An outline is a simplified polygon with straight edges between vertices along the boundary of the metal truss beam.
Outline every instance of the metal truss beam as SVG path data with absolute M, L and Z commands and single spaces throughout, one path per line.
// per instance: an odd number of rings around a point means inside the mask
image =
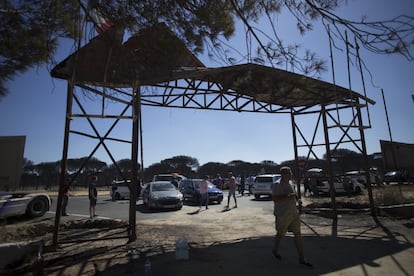
M 141 143 L 141 159 L 143 150 L 142 141 L 141 116 L 141 106 L 152 106 L 176 108 L 246 112 L 260 113 L 291 114 L 294 143 L 295 158 L 298 162 L 300 148 L 307 150 L 306 159 L 312 156 L 318 159 L 316 148 L 324 146 L 329 167 L 330 183 L 333 187 L 331 151 L 337 149 L 340 144 L 351 143 L 363 154 L 373 215 L 375 214 L 371 190 L 364 134 L 364 129 L 361 110 L 367 107 L 367 103 L 361 104 L 357 98 L 344 100 L 331 105 L 313 104 L 309 106 L 289 107 L 261 101 L 249 95 L 238 93 L 215 82 L 193 79 L 181 79 L 149 86 L 141 86 L 137 84 L 131 89 L 108 88 L 95 86 L 82 83 L 74 85 L 68 80 L 68 89 L 65 133 L 59 192 L 53 242 L 57 245 L 57 239 L 62 201 L 62 191 L 65 179 L 66 165 L 68 150 L 69 134 L 74 134 L 97 140 L 97 145 L 88 157 L 91 158 L 99 146 L 103 146 L 116 167 L 116 162 L 104 141 L 109 140 L 131 144 L 131 156 L 134 166 L 133 171 L 132 188 L 136 188 L 138 177 L 138 169 L 139 143 Z M 109 136 L 118 121 L 123 119 L 132 120 L 132 140 L 126 140 L 115 138 Z M 101 103 L 101 113 L 91 113 L 84 108 L 75 91 L 76 87 L 82 90 L 85 96 L 94 95 Z M 308 136 L 296 121 L 299 115 L 317 114 L 318 116 L 313 134 Z M 95 134 L 90 134 L 71 129 L 71 119 L 86 119 Z M 135 202 L 131 198 L 130 203 L 130 224 L 128 236 L 131 242 L 136 239 L 135 226 Z M 111 119 L 116 121 L 102 136 L 95 127 L 93 119 Z M 108 114 L 105 105 L 106 100 L 125 105 L 123 110 L 115 114 Z M 344 111 L 351 113 L 350 120 L 344 123 L 340 113 Z M 324 138 L 322 142 L 317 140 L 317 129 L 322 127 Z M 75 112 L 72 105 L 73 101 L 77 104 L 79 112 Z M 333 207 L 336 216 L 335 198 L 331 194 Z M 342 134 L 335 136 L 330 134 L 334 131 L 338 131 Z M 359 137 L 354 137 L 355 130 L 359 130 Z M 300 173 L 297 180 L 300 184 Z M 125 113 L 129 111 L 129 116 Z M 298 166 L 295 171 L 299 171 Z M 132 194 L 136 194 L 133 190 Z
M 219 84 L 213 82 L 209 82 L 198 80 L 186 79 L 184 80 L 177 80 L 167 83 L 151 86 L 152 88 L 156 88 L 157 92 L 153 93 L 144 90 L 141 99 L 142 105 L 151 106 L 168 107 L 194 109 L 216 110 L 227 111 L 266 113 L 290 113 L 290 109 L 285 107 L 260 101 L 250 96 L 238 93 L 234 91 L 224 88 Z
M 331 152 L 339 148 L 340 145 L 347 144 L 352 144 L 363 157 L 363 165 L 367 182 L 367 188 L 370 201 L 371 212 L 375 217 L 375 210 L 372 193 L 371 184 L 364 132 L 364 129 L 368 127 L 363 125 L 362 109 L 367 106 L 359 103 L 357 98 L 354 102 L 348 105 L 329 107 L 321 105 L 319 109 L 315 108 L 311 111 L 306 109 L 292 109 L 291 116 L 295 155 L 296 162 L 298 161 L 300 148 L 305 151 L 305 164 L 307 164 L 311 156 L 317 159 L 323 159 L 316 153 L 316 148 L 323 147 L 326 155 L 327 167 L 327 175 L 331 192 L 331 204 L 336 218 L 336 209 L 335 196 L 333 182 L 333 162 Z M 307 135 L 302 128 L 297 122 L 300 115 L 309 115 L 312 114 L 318 115 L 311 135 Z M 304 171 L 307 166 L 300 168 L 297 164 L 296 168 L 297 174 L 297 183 L 301 183 L 301 179 L 304 175 Z M 322 130 L 322 141 L 318 140 L 318 130 Z M 309 121 L 307 121 L 307 129 L 311 128 Z M 347 116 L 344 116 L 343 112 L 347 112 Z

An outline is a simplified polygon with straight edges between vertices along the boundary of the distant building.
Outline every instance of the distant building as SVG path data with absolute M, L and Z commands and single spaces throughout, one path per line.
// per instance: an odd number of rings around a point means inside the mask
M 14 190 L 18 188 L 20 184 L 21 177 L 23 164 L 24 151 L 26 136 L 0 136 L 0 190 Z

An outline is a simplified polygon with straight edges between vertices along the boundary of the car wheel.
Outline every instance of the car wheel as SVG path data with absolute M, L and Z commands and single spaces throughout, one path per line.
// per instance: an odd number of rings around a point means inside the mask
M 115 200 L 120 200 L 121 198 L 120 194 L 117 192 L 115 195 Z
M 44 215 L 49 209 L 49 203 L 46 197 L 35 197 L 29 204 L 27 208 L 27 215 L 30 217 L 40 217 Z
M 260 195 L 254 195 L 255 199 L 260 199 Z
M 355 187 L 355 194 L 360 194 L 362 191 L 360 187 Z

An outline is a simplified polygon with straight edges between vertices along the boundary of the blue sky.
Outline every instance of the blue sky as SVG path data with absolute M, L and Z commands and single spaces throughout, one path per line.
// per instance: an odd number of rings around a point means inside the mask
M 241 160 L 249 162 L 258 162 L 269 160 L 279 163 L 285 160 L 293 159 L 294 155 L 290 117 L 282 114 L 262 114 L 147 107 L 143 108 L 144 166 L 147 167 L 152 164 L 177 155 L 185 155 L 197 158 L 201 165 L 211 161 L 224 163 L 234 160 Z M 50 68 L 38 67 L 18 76 L 8 83 L 10 94 L 0 101 L 0 136 L 26 135 L 25 157 L 35 163 L 56 161 L 61 159 L 62 154 L 66 98 L 66 81 L 51 78 L 49 72 Z M 361 55 L 372 73 L 372 83 L 368 74 L 364 74 L 367 96 L 376 101 L 375 106 L 370 106 L 371 128 L 365 131 L 368 153 L 380 152 L 379 140 L 390 140 L 380 88 L 384 90 L 393 140 L 406 143 L 414 143 L 414 103 L 410 96 L 414 93 L 414 63 L 399 55 L 387 56 L 379 56 L 361 49 Z M 413 15 L 414 4 L 408 0 L 386 1 L 368 0 L 370 1 L 349 1 L 349 6 L 340 10 L 341 14 L 357 18 L 364 14 L 368 15 L 368 20 L 379 20 L 396 16 L 403 13 Z M 329 71 L 320 76 L 323 81 L 332 82 L 330 66 L 328 41 L 324 32 L 317 28 L 303 37 L 295 35 L 294 24 L 286 23 L 290 19 L 282 14 L 278 19 L 283 27 L 280 33 L 284 41 L 297 41 L 305 48 L 315 51 L 328 62 Z M 346 56 L 344 52 L 334 51 L 336 84 L 348 88 L 348 78 L 346 64 Z M 78 137 L 70 135 L 69 158 L 88 156 L 93 145 Z M 114 145 L 110 147 L 115 159 L 130 158 L 130 147 L 126 145 Z M 359 73 L 353 68 L 352 77 L 352 90 L 363 93 Z M 60 61 L 71 53 L 70 48 L 72 42 L 66 42 L 59 50 L 55 60 Z M 130 123 L 122 123 L 117 130 L 118 137 L 130 137 L 132 131 Z M 108 163 L 111 161 L 101 148 L 94 157 Z M 200 59 L 209 67 L 223 66 L 201 56 Z M 242 45 L 239 36 L 235 36 L 231 42 L 235 45 Z M 305 118 L 304 124 L 306 129 L 307 122 Z M 240 46 L 241 52 L 246 50 Z

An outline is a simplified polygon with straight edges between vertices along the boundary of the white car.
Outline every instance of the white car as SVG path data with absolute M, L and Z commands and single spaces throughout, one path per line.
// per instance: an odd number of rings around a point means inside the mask
M 350 172 L 345 172 L 345 175 L 350 177 L 350 178 L 354 179 L 359 182 L 366 185 L 367 181 L 366 180 L 365 171 L 348 171 Z M 382 181 L 380 176 L 379 176 L 378 172 L 374 170 L 370 170 L 369 174 L 371 185 L 382 185 Z
M 129 199 L 130 197 L 130 190 L 129 185 L 131 184 L 131 180 L 126 180 L 128 181 L 114 181 L 112 184 L 110 192 L 110 197 L 111 195 L 112 200 Z M 137 192 L 137 199 L 139 198 L 142 188 L 142 187 L 138 185 Z
M 360 194 L 364 189 L 365 191 L 365 185 L 354 178 L 350 178 L 351 184 L 351 190 L 353 194 Z M 346 191 L 344 187 L 343 179 L 339 177 L 334 177 L 334 188 L 336 193 L 346 193 Z M 318 181 L 317 188 L 318 191 L 324 193 L 329 193 L 330 189 L 329 183 L 327 179 L 322 181 Z
M 259 175 L 254 179 L 254 183 L 251 187 L 251 192 L 257 200 L 258 199 L 259 199 L 261 195 L 271 196 L 272 194 L 272 186 L 275 184 L 280 182 L 281 175 L 279 174 L 262 174 L 264 175 Z
M 20 193 L 0 192 L 0 217 L 1 219 L 14 216 L 19 216 L 26 215 L 31 218 L 43 216 L 46 212 L 50 210 L 51 206 L 51 200 L 48 194 L 44 193 Z

